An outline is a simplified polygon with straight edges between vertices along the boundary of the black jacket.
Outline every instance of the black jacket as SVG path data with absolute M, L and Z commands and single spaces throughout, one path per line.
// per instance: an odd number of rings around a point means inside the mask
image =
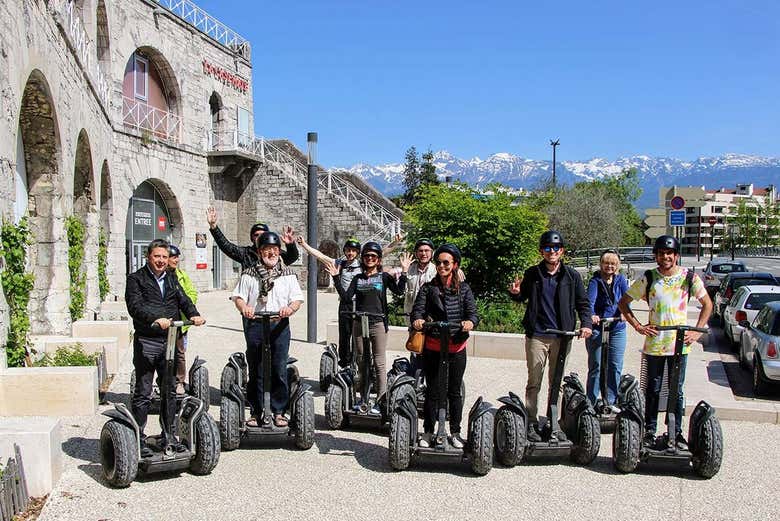
M 429 318 L 434 321 L 460 322 L 466 320 L 472 321 L 475 328 L 479 321 L 477 313 L 475 299 L 472 291 L 466 282 L 461 282 L 459 292 L 455 293 L 451 290 L 445 290 L 443 300 L 441 288 L 429 281 L 421 287 L 415 300 L 410 318 L 412 323 L 416 320 Z M 461 330 L 451 336 L 451 342 L 456 343 L 462 343 L 469 337 L 469 333 Z M 430 331 L 425 334 L 437 338 L 440 336 L 438 331 Z
M 405 289 L 407 281 L 407 275 L 402 273 L 398 279 L 386 272 L 381 272 L 383 286 L 381 295 L 379 296 L 381 309 L 382 319 L 385 327 L 385 331 L 388 331 L 388 316 L 387 293 L 388 289 L 396 295 L 401 296 Z M 340 274 L 333 277 L 335 286 L 342 302 L 351 302 L 355 296 L 355 309 L 358 311 L 366 311 L 373 312 L 369 309 L 365 309 L 361 301 L 360 295 L 356 296 L 358 281 L 361 279 L 365 280 L 367 277 L 363 271 L 354 276 L 349 287 L 345 290 L 341 288 Z M 374 319 L 369 318 L 369 322 L 374 322 Z
M 233 260 L 241 264 L 242 271 L 248 268 L 256 265 L 259 260 L 254 246 L 239 246 L 229 241 L 224 235 L 217 225 L 212 230 L 210 227 L 210 232 L 220 250 Z M 289 244 L 285 244 L 286 249 L 281 249 L 280 257 L 285 264 L 289 266 L 299 258 L 299 252 L 296 244 L 294 242 Z
M 125 296 L 126 305 L 129 313 L 133 320 L 136 335 L 143 337 L 162 337 L 167 336 L 167 331 L 152 328 L 152 324 L 160 318 L 180 319 L 182 313 L 189 318 L 200 314 L 190 299 L 183 291 L 174 272 L 167 271 L 164 281 L 164 298 L 154 276 L 149 268 L 145 265 L 127 277 Z
M 555 298 L 555 302 L 560 328 L 565 331 L 575 330 L 577 314 L 582 328 L 592 328 L 592 312 L 590 303 L 581 277 L 577 271 L 561 263 L 560 269 L 556 276 L 558 284 Z M 519 295 L 510 294 L 514 300 L 528 302 L 526 312 L 522 322 L 527 336 L 532 336 L 538 313 L 541 306 L 541 296 L 543 272 L 546 268 L 543 261 L 541 263 L 526 270 L 522 281 Z

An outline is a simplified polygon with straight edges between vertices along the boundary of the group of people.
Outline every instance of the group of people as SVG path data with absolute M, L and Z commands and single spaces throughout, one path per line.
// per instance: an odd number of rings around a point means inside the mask
M 644 443 L 654 443 L 663 368 L 674 353 L 674 332 L 656 330 L 655 326 L 686 324 L 689 295 L 702 303 L 696 327 L 704 327 L 713 308 L 700 277 L 679 266 L 680 244 L 674 237 L 662 236 L 656 241 L 653 249 L 658 266 L 631 284 L 620 272 L 620 258 L 613 249 L 602 253 L 599 268 L 586 287 L 579 273 L 564 263 L 565 243 L 561 233 L 551 230 L 539 237 L 540 263 L 529 268 L 507 287 L 511 298 L 527 304 L 524 320 L 527 368 L 526 405 L 529 413 L 528 440 L 541 441 L 537 420 L 539 393 L 546 365 L 551 381 L 560 350 L 565 343 L 548 329 L 578 330 L 588 349 L 587 397 L 594 403 L 599 393 L 601 333 L 597 327 L 603 318 L 623 317 L 611 325 L 605 403 L 615 406 L 626 344 L 626 322 L 645 338 L 643 351 L 648 363 Z M 454 243 L 436 246 L 429 238 L 416 241 L 413 253 L 400 254 L 400 268 L 384 269 L 382 259 L 395 245 L 385 248 L 373 241 L 362 244 L 355 238 L 345 240 L 340 259 L 325 255 L 298 237 L 297 243 L 327 267 L 339 296 L 339 365 L 346 367 L 354 361 L 363 368 L 363 335 L 350 312 L 370 313 L 369 332 L 378 397 L 385 395 L 387 383 L 385 366 L 388 326 L 388 291 L 402 297 L 410 329 L 421 330 L 426 321 L 446 321 L 460 325 L 444 347 L 437 332 L 426 333 L 423 351 L 412 363 L 423 370 L 427 380 L 422 446 L 429 446 L 436 422 L 439 352 L 449 350 L 448 403 L 451 445 L 463 448 L 461 429 L 463 402 L 461 386 L 466 366 L 466 344 L 470 333 L 479 323 L 476 302 L 461 267 L 462 253 Z M 299 255 L 294 232 L 288 226 L 281 235 L 270 231 L 264 223 L 255 224 L 250 231 L 251 246 L 240 247 L 227 240 L 217 225 L 216 211 L 210 207 L 206 216 L 215 242 L 225 254 L 241 264 L 243 271 L 231 297 L 242 318 L 249 369 L 248 396 L 255 426 L 261 419 L 262 379 L 260 348 L 264 325 L 253 318 L 258 311 L 277 311 L 279 318 L 271 323 L 271 405 L 275 426 L 287 426 L 286 412 L 289 397 L 286 367 L 290 338 L 289 319 L 304 302 L 297 276 L 288 267 Z M 196 326 L 204 323 L 193 303 L 197 297 L 189 278 L 177 267 L 180 251 L 164 241 L 154 240 L 147 249 L 147 264 L 128 277 L 126 301 L 135 326 L 134 357 L 137 378 L 132 410 L 143 432 L 148 411 L 153 373 L 163 371 L 165 330 L 176 316 L 188 317 Z M 643 325 L 631 311 L 631 301 L 642 299 L 649 303 L 649 322 Z M 691 345 L 702 333 L 688 331 L 679 388 L 683 389 L 685 360 Z M 177 353 L 176 366 L 183 385 L 185 336 Z M 678 419 L 683 416 L 684 399 L 682 391 L 675 406 Z M 684 448 L 686 443 L 677 422 L 677 444 Z

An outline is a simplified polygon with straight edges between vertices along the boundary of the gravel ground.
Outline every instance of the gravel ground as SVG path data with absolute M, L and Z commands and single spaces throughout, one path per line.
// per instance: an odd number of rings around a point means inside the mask
M 688 469 L 641 468 L 635 475 L 621 475 L 611 468 L 611 436 L 603 435 L 600 456 L 586 469 L 570 464 L 567 460 L 535 462 L 510 469 L 497 466 L 485 477 L 473 476 L 467 464 L 416 461 L 408 471 L 394 472 L 387 462 L 387 431 L 374 429 L 335 431 L 327 429 L 323 414 L 324 397 L 315 384 L 321 347 L 294 341 L 290 353 L 299 358 L 300 374 L 314 385 L 317 417 L 315 444 L 309 451 L 297 451 L 291 441 L 244 444 L 236 451 L 223 453 L 216 469 L 210 476 L 196 476 L 186 473 L 143 476 L 125 490 L 110 489 L 102 479 L 96 443 L 105 417 L 63 418 L 65 470 L 43 511 L 40 520 L 267 519 L 391 519 L 399 516 L 432 519 L 525 519 L 567 519 L 575 516 L 593 519 L 770 519 L 778 514 L 771 492 L 780 488 L 780 450 L 767 449 L 766 442 L 780 438 L 780 426 L 740 422 L 723 422 L 725 453 L 721 472 L 711 480 L 700 480 Z M 200 307 L 210 326 L 192 330 L 190 360 L 196 353 L 207 359 L 211 373 L 212 403 L 218 403 L 215 387 L 228 353 L 244 349 L 240 322 L 222 292 L 205 294 Z M 471 358 L 466 373 L 467 409 L 480 391 L 492 404 L 510 388 L 522 396 L 525 373 L 524 362 Z M 114 401 L 126 400 L 130 366 L 128 358 L 108 397 Z M 305 317 L 294 317 L 293 338 L 304 338 Z M 326 308 L 332 305 L 333 295 L 320 295 Z M 218 419 L 218 405 L 210 411 Z M 150 417 L 149 426 L 155 426 L 156 418 Z M 390 352 L 389 361 L 399 354 Z

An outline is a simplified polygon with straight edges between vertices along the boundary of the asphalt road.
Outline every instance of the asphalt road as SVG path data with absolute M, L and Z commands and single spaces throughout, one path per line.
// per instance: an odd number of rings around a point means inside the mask
M 314 393 L 317 418 L 315 445 L 308 451 L 297 451 L 291 442 L 244 445 L 238 450 L 222 454 L 219 465 L 210 476 L 157 475 L 140 479 L 124 490 L 110 489 L 102 479 L 96 443 L 105 417 L 64 418 L 65 472 L 42 512 L 41 520 L 295 519 L 305 520 L 356 519 L 653 519 L 768 519 L 778 517 L 774 493 L 780 486 L 780 453 L 774 443 L 780 436 L 780 425 L 723 421 L 725 453 L 721 472 L 710 480 L 700 480 L 688 469 L 640 468 L 640 472 L 625 476 L 614 471 L 611 460 L 611 436 L 603 435 L 599 458 L 589 467 L 578 467 L 565 460 L 526 464 L 510 469 L 497 466 L 485 477 L 473 477 L 467 464 L 414 463 L 410 470 L 396 473 L 388 466 L 386 430 L 328 431 L 324 421 L 322 392 Z M 229 353 L 244 348 L 239 319 L 224 298 L 224 293 L 204 294 L 200 306 L 210 325 L 192 330 L 190 359 L 197 353 L 209 362 L 212 388 L 218 385 L 220 371 Z M 467 407 L 476 399 L 477 390 L 491 403 L 511 389 L 521 394 L 525 380 L 524 367 L 519 361 L 471 358 L 466 371 Z M 294 341 L 290 354 L 299 358 L 300 374 L 312 382 L 316 378 L 321 347 Z M 129 373 L 119 374 L 108 399 L 126 401 Z M 302 338 L 302 317 L 293 318 L 293 338 Z M 210 410 L 218 418 L 218 405 Z

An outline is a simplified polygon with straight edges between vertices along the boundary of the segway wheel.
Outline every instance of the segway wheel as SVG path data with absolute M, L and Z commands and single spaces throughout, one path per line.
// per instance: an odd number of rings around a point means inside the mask
M 512 467 L 518 464 L 524 459 L 527 442 L 527 432 L 524 418 L 509 407 L 503 406 L 498 411 L 495 418 L 494 434 L 495 438 L 495 452 L 498 460 L 503 466 Z
M 641 444 L 641 438 L 642 426 L 635 420 L 619 414 L 613 438 L 613 462 L 616 469 L 621 472 L 626 473 L 632 472 L 638 467 Z
M 289 392 L 289 396 L 294 396 L 297 390 L 300 380 L 299 371 L 295 365 L 288 365 L 286 369 Z
M 228 451 L 237 449 L 240 444 L 240 418 L 239 404 L 232 399 L 226 396 L 222 396 L 220 403 L 220 412 L 219 433 L 221 441 L 221 446 L 223 450 Z
M 588 465 L 592 463 L 598 454 L 600 447 L 601 434 L 599 421 L 596 417 L 589 414 L 581 414 L 579 418 L 577 433 L 577 441 L 572 450 L 571 455 L 571 459 L 576 463 L 582 465 Z
M 233 383 L 238 381 L 236 369 L 232 365 L 228 364 L 224 368 L 221 375 L 220 388 L 222 394 L 227 394 Z
M 102 428 L 100 439 L 100 453 L 102 469 L 104 477 L 111 486 L 119 488 L 125 488 L 135 479 L 138 471 L 138 447 L 134 430 L 125 424 L 114 420 L 109 420 Z
M 343 402 L 344 398 L 342 388 L 337 385 L 329 385 L 325 399 L 325 413 L 328 426 L 332 429 L 339 429 L 345 426 L 345 417 L 343 413 Z
M 327 353 L 323 352 L 320 359 L 319 376 L 319 386 L 321 391 L 326 392 L 330 385 L 332 377 L 335 371 L 334 362 L 331 356 Z
M 392 468 L 396 470 L 404 470 L 408 468 L 410 463 L 411 447 L 412 442 L 411 437 L 411 424 L 410 419 L 400 414 L 394 413 L 390 415 L 389 450 L 389 462 Z
M 695 472 L 700 476 L 707 479 L 711 478 L 717 474 L 721 466 L 723 449 L 723 436 L 721 426 L 719 420 L 716 416 L 711 416 L 701 426 L 698 435 L 698 439 L 692 460 L 692 465 Z M 691 431 L 693 426 L 689 430 L 689 440 L 697 434 Z
M 195 423 L 195 456 L 190 463 L 190 472 L 197 475 L 207 475 L 215 468 L 219 460 L 220 454 L 220 433 L 216 423 L 210 415 L 204 412 L 200 416 Z
M 492 412 L 488 411 L 480 416 L 471 430 L 469 443 L 471 450 L 471 466 L 474 473 L 481 476 L 489 473 L 492 468 L 493 457 L 494 419 Z
M 194 397 L 202 401 L 204 412 L 208 411 L 210 403 L 210 389 L 208 369 L 202 364 L 191 373 L 191 379 L 189 387 L 189 394 Z
M 295 444 L 297 448 L 304 450 L 310 449 L 314 443 L 315 421 L 314 400 L 311 392 L 305 392 L 299 399 L 294 415 L 295 433 Z

